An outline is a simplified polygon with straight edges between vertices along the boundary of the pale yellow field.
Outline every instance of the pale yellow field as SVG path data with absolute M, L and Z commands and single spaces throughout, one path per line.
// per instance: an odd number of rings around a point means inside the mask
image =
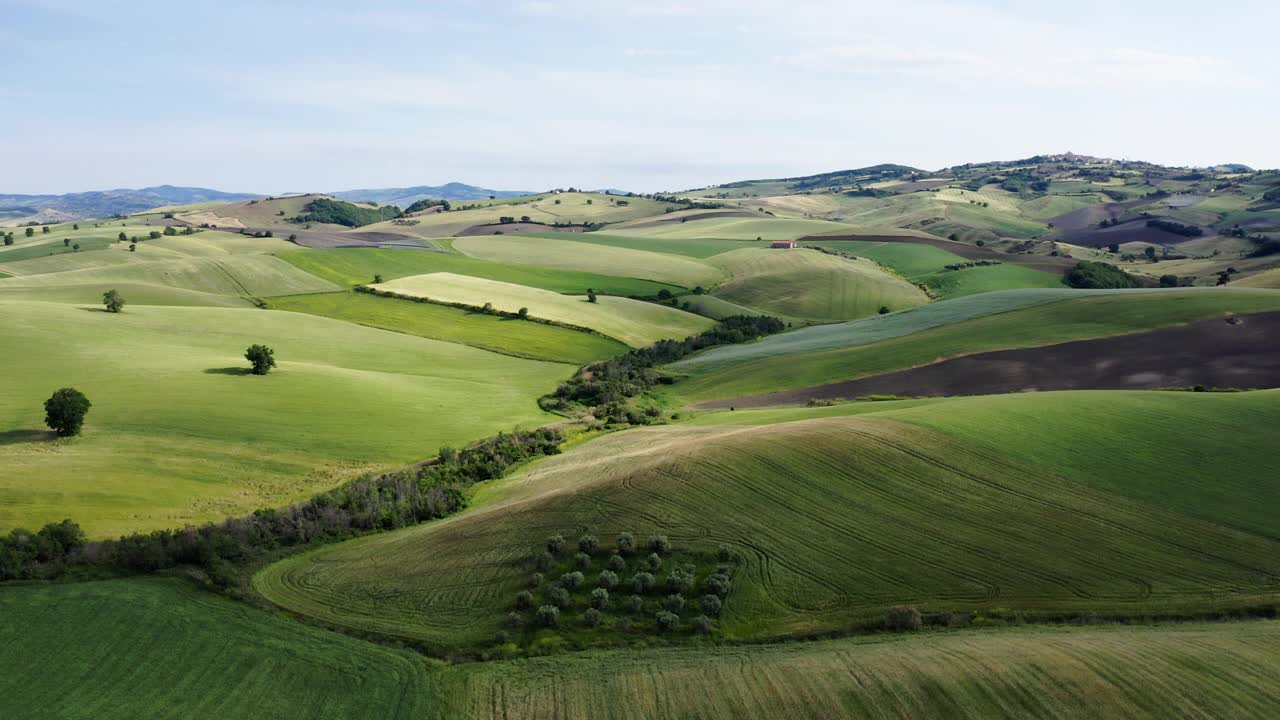
M 584 296 L 572 296 L 515 284 L 447 273 L 433 273 L 397 279 L 371 287 L 410 297 L 422 297 L 445 303 L 458 303 L 478 307 L 490 302 L 495 309 L 507 312 L 516 312 L 523 307 L 534 317 L 591 329 L 635 347 L 642 347 L 662 339 L 681 339 L 700 332 L 714 325 L 712 320 L 671 308 L 625 298 L 599 296 L 597 303 L 590 303 Z

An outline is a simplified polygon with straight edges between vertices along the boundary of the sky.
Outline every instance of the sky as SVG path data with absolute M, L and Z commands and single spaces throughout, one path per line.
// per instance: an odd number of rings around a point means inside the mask
M 1066 151 L 1183 166 L 1235 162 L 1280 168 L 1280 43 L 1274 42 L 1280 3 L 1265 1 L 1079 0 L 1064 2 L 877 0 L 740 0 L 415 2 L 292 0 L 200 2 L 0 0 L 0 193 L 51 193 L 169 184 L 263 193 L 442 184 L 454 180 L 496 189 L 613 188 L 641 192 L 684 189 L 749 178 L 786 177 L 891 162 L 925 168 Z

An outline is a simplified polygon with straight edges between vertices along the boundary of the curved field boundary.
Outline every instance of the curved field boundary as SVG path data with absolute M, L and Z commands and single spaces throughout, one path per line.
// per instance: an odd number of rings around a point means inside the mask
M 991 260 L 1017 264 L 1048 272 L 1063 274 L 1076 265 L 1076 261 L 1070 258 L 1056 257 L 1045 255 L 1024 255 L 1005 253 L 962 242 L 953 241 L 931 236 L 856 234 L 841 235 L 831 234 L 801 237 L 799 242 L 816 244 L 839 240 L 885 242 L 900 242 L 930 245 L 953 253 L 970 260 Z
M 453 248 L 469 256 L 486 260 L 643 279 L 691 288 L 699 285 L 710 286 L 721 280 L 722 272 L 710 264 L 684 256 L 567 240 L 529 237 L 488 236 L 459 238 L 453 241 Z
M 527 586 L 530 554 L 551 532 L 665 532 L 680 547 L 711 550 L 723 543 L 735 548 L 741 563 L 722 625 L 726 638 L 754 640 L 875 627 L 889 606 L 906 603 L 931 611 L 984 611 L 1001 607 L 1032 616 L 1183 614 L 1264 605 L 1280 600 L 1280 542 L 1078 483 L 938 431 L 875 417 L 845 417 L 762 426 L 661 427 L 609 435 L 538 463 L 486 490 L 483 506 L 444 521 L 322 548 L 269 566 L 254 577 L 254 588 L 280 606 L 339 626 L 418 641 L 445 653 L 487 642 L 500 627 L 516 592 Z M 1238 439 L 1241 451 L 1220 464 L 1234 469 L 1268 431 L 1261 425 Z M 1253 502 L 1244 480 L 1230 485 L 1218 504 Z M 1165 432 L 1165 442 L 1177 442 L 1177 432 Z M 1181 433 L 1199 431 L 1185 422 Z
M 686 371 L 776 356 L 863 345 L 984 316 L 1055 301 L 1100 295 L 1147 291 L 1101 290 L 1075 290 L 1063 289 L 1032 289 L 997 291 L 948 300 L 888 314 L 843 323 L 803 328 L 783 334 L 771 336 L 755 343 L 716 348 L 668 366 L 673 370 Z
M 761 357 L 742 362 L 675 368 L 688 375 L 665 391 L 672 402 L 699 402 L 795 390 L 837 381 L 850 380 L 927 365 L 940 360 L 993 351 L 1037 347 L 1064 342 L 1112 336 L 1189 323 L 1233 313 L 1242 314 L 1280 310 L 1280 293 L 1266 290 L 1237 289 L 1225 292 L 1208 289 L 1112 293 L 1030 306 L 866 344 Z
M 813 399 L 853 398 L 877 395 L 920 397 L 992 394 L 1027 391 L 1105 389 L 1150 389 L 1196 386 L 1253 389 L 1280 387 L 1280 354 L 1277 350 L 1277 339 L 1280 335 L 1280 311 L 1236 317 L 1239 325 L 1215 318 L 1187 325 L 1092 340 L 1070 342 L 1027 349 L 980 353 L 897 372 L 789 391 L 715 401 L 697 406 L 706 408 L 755 407 L 804 403 Z

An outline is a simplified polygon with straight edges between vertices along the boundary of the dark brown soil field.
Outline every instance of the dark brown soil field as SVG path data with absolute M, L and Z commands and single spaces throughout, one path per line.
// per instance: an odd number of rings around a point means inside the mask
M 805 403 L 812 399 L 850 399 L 874 395 L 922 396 L 982 395 L 1029 391 L 1107 389 L 1148 389 L 1195 386 L 1254 389 L 1280 387 L 1280 311 L 1238 316 L 1238 325 L 1221 318 L 1139 333 L 1032 348 L 982 353 L 942 361 L 917 368 L 809 388 L 700 404 L 701 408 L 756 407 Z
M 850 235 L 808 236 L 799 239 L 799 243 L 819 245 L 826 241 L 901 242 L 930 245 L 953 253 L 969 260 L 990 260 L 1021 265 L 1043 271 L 1062 274 L 1074 267 L 1078 261 L 1068 258 L 1043 255 L 1026 255 L 1005 253 L 974 245 L 935 237 L 925 237 L 890 235 Z
M 583 232 L 583 226 L 556 226 L 534 223 L 499 223 L 472 226 L 457 233 L 456 236 L 483 236 L 503 234 L 513 234 L 523 232 Z
M 276 238 L 286 239 L 291 235 L 296 235 L 295 243 L 304 247 L 321 249 L 330 248 L 373 247 L 388 247 L 436 251 L 436 249 L 424 246 L 414 237 L 393 233 L 372 231 L 364 232 L 341 232 L 271 228 L 246 228 L 245 233 L 252 234 L 270 229 Z M 227 230 L 227 232 L 237 232 L 237 230 Z

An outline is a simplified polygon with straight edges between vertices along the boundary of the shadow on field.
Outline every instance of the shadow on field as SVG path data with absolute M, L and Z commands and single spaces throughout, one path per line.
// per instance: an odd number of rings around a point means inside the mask
M 13 431 L 0 432 L 0 446 L 31 442 L 42 442 L 55 440 L 58 436 L 54 431 L 48 430 L 11 430 Z
M 252 371 L 248 368 L 240 367 L 225 367 L 223 368 L 213 368 L 207 369 L 203 372 L 207 374 L 229 375 L 233 376 L 250 375 Z
M 104 308 L 88 307 L 80 307 L 79 309 L 90 312 L 97 313 L 108 313 L 109 311 Z

